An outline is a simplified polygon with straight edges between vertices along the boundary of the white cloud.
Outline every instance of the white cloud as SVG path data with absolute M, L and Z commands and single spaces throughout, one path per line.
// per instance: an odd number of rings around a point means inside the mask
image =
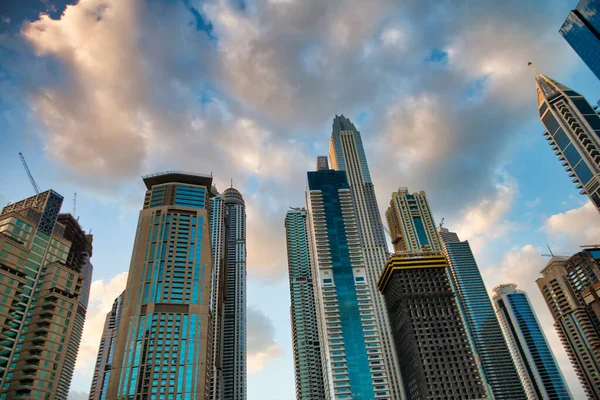
M 270 359 L 281 356 L 283 353 L 281 346 L 275 341 L 275 330 L 271 320 L 262 311 L 248 306 L 247 313 L 247 346 L 248 350 L 247 359 L 248 374 L 255 374 L 261 371 L 267 364 Z
M 595 245 L 600 244 L 600 215 L 595 207 L 590 201 L 586 201 L 583 206 L 550 216 L 545 223 L 542 229 L 552 241 L 553 245 L 556 243 L 561 246 L 561 251 L 573 252 L 578 251 L 579 246 L 586 245 Z
M 89 396 L 89 394 L 84 392 L 75 391 L 71 391 L 70 393 L 69 391 L 68 399 L 66 400 L 88 400 Z
M 97 356 L 105 321 L 106 315 L 112 308 L 114 300 L 122 293 L 125 288 L 128 274 L 126 272 L 122 272 L 108 281 L 100 279 L 92 282 L 85 324 L 76 364 L 76 375 L 82 375 L 89 379 L 93 375 L 93 371 Z

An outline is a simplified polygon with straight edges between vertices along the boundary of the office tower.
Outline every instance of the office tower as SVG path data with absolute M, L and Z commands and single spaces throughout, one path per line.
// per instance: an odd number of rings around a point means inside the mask
M 564 38 L 596 76 L 600 80 L 600 0 L 581 0 L 575 9 L 570 12 L 559 31 Z
M 206 399 L 210 383 L 212 322 L 210 308 L 212 265 L 209 218 L 209 197 L 211 193 L 212 176 L 177 172 L 165 172 L 143 177 L 147 189 L 143 207 L 140 212 L 128 278 L 123 303 L 106 400 L 167 398 L 176 396 L 192 400 Z
M 321 170 L 308 173 L 308 186 L 306 196 L 308 237 L 318 325 L 326 400 L 349 399 L 358 400 L 391 399 L 390 379 L 382 353 L 381 337 L 374 308 L 375 293 L 371 292 L 359 235 L 359 225 L 346 175 L 343 171 Z
M 431 211 L 425 192 L 409 193 L 407 188 L 402 188 L 393 193 L 386 214 L 390 234 L 396 255 L 388 261 L 378 283 L 378 288 L 385 298 L 407 399 L 451 399 L 475 399 L 486 398 L 485 390 L 461 316 L 447 271 L 447 265 Z
M 434 251 L 438 252 L 443 251 L 436 231 L 435 224 L 425 193 L 421 191 L 410 195 L 406 187 L 402 187 L 396 192 L 392 193 L 392 198 L 389 206 L 385 214 L 390 231 L 390 235 L 395 252 L 410 251 Z
M 388 250 L 380 217 L 379 209 L 364 150 L 360 133 L 356 129 L 352 122 L 343 116 L 335 116 L 333 123 L 332 135 L 330 141 L 329 155 L 332 169 L 345 172 L 355 209 L 358 226 L 358 232 L 363 253 L 368 282 L 373 298 L 377 327 L 382 340 L 384 361 L 389 379 L 392 399 L 401 399 L 403 395 L 399 369 L 383 297 L 378 292 L 376 284 L 387 260 Z
M 535 77 L 540 120 L 546 128 L 544 135 L 561 163 L 566 169 L 573 181 L 581 191 L 580 194 L 587 194 L 596 208 L 600 211 L 600 118 L 584 97 L 571 89 L 553 80 L 542 74 L 536 73 Z
M 468 241 L 460 241 L 458 235 L 440 226 L 438 232 L 441 239 L 449 269 L 452 286 L 457 296 L 459 309 L 465 322 L 466 331 L 473 347 L 475 358 L 480 368 L 487 390 L 492 392 L 494 400 L 508 400 L 524 398 L 524 389 L 510 353 L 478 267 Z
M 223 339 L 221 352 L 223 360 L 223 400 L 246 400 L 246 365 L 247 343 L 246 304 L 246 223 L 245 202 L 240 192 L 232 187 L 227 189 L 223 193 L 223 205 L 226 210 L 228 219 L 227 232 L 227 265 L 226 290 L 223 311 Z
M 555 359 L 526 293 L 518 289 L 515 284 L 503 284 L 494 288 L 493 303 L 505 336 L 507 340 L 529 400 L 572 400 L 571 394 Z
M 64 198 L 51 189 L 5 207 L 0 214 L 0 288 L 2 295 L 0 302 L 0 391 L 0 399 L 30 398 L 37 399 L 66 400 L 69 390 L 82 333 L 93 267 L 89 261 L 92 254 L 92 235 L 86 235 L 72 215 L 59 213 Z
M 285 221 L 291 306 L 290 311 L 292 330 L 296 395 L 296 400 L 321 400 L 325 397 L 320 352 L 320 348 L 317 324 L 309 250 L 306 221 L 307 213 L 305 209 L 294 208 L 287 211 Z
M 212 367 L 209 400 L 221 400 L 223 397 L 223 385 L 222 378 L 223 358 L 222 354 L 223 342 L 223 309 L 226 289 L 227 275 L 227 245 L 228 225 L 227 210 L 224 205 L 224 196 L 218 193 L 213 185 L 212 191 L 215 196 L 210 199 L 211 208 L 210 211 L 210 220 L 212 247 L 213 263 L 211 302 L 211 309 L 213 317 L 212 352 Z
M 442 253 L 431 251 L 408 251 L 390 258 L 378 283 L 379 289 L 385 298 L 400 367 L 406 400 L 451 400 L 488 399 L 481 379 L 447 273 L 446 259 Z M 517 399 L 525 397 L 513 397 Z
M 554 325 L 588 398 L 600 400 L 600 337 L 598 323 L 591 306 L 587 304 L 583 297 L 586 290 L 592 288 L 598 281 L 597 276 L 598 264 L 596 259 L 594 264 L 590 262 L 599 253 L 586 250 L 571 257 L 565 257 L 553 256 L 542 271 L 542 277 L 536 281 L 555 321 Z
M 107 313 L 101 339 L 89 395 L 89 400 L 101 400 L 106 398 L 107 391 L 115 348 L 116 339 L 123 303 L 123 293 L 113 301 L 112 309 Z

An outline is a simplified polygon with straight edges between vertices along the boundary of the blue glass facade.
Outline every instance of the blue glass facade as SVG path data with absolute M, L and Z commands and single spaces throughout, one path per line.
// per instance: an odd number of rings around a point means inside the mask
M 596 207 L 600 212 L 600 117 L 582 95 L 542 74 L 536 74 L 536 81 L 540 119 L 546 129 L 545 136 L 559 160 L 583 194 L 587 194 Z
M 468 241 L 444 242 L 447 257 L 449 263 L 453 286 L 458 298 L 458 305 L 466 323 L 466 329 L 474 348 L 475 353 L 479 358 L 485 382 L 490 388 L 496 400 L 509 400 L 525 398 L 525 393 L 497 318 L 478 267 Z
M 600 79 L 600 0 L 581 0 L 578 4 L 575 10 L 571 11 L 559 31 L 560 33 L 597 77 Z
M 322 192 L 323 205 L 326 219 L 327 235 L 331 257 L 333 277 L 335 283 L 342 331 L 342 340 L 348 372 L 351 394 L 347 397 L 338 397 L 356 400 L 375 399 L 375 394 L 371 374 L 364 333 L 358 318 L 360 314 L 357 292 L 350 255 L 344 219 L 339 193 L 339 189 L 348 189 L 346 174 L 342 171 L 324 170 L 308 173 L 308 190 L 318 190 Z M 345 360 L 342 351 L 338 353 L 332 351 L 332 363 Z
M 496 289 L 494 298 L 499 317 L 504 323 L 505 333 L 513 345 L 513 356 L 521 362 L 524 367 L 522 373 L 527 375 L 530 390 L 539 398 L 558 400 L 568 400 L 572 399 L 566 383 L 559 368 L 526 294 L 522 291 L 516 290 L 514 285 L 503 285 Z
M 211 362 L 208 339 L 210 324 L 210 295 L 212 279 L 212 261 L 208 205 L 208 189 L 212 183 L 209 177 L 183 174 L 167 173 L 143 178 L 148 187 L 144 208 L 140 214 L 126 291 L 124 296 L 121 323 L 118 331 L 107 395 L 108 400 L 168 399 L 181 400 L 204 400 L 207 395 Z

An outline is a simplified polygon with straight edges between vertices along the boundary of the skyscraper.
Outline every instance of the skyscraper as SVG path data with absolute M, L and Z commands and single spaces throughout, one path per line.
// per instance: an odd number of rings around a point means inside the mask
M 576 8 L 570 12 L 559 31 L 560 33 L 597 77 L 600 79 L 600 0 L 580 0 Z
M 571 89 L 553 80 L 542 74 L 536 73 L 535 77 L 540 120 L 546 128 L 544 135 L 561 163 L 565 168 L 582 194 L 587 194 L 596 208 L 600 211 L 600 118 L 584 97 Z
M 24 398 L 62 400 L 67 399 L 83 328 L 92 273 L 90 258 L 92 254 L 92 235 L 86 235 L 71 214 L 59 214 L 63 197 L 51 189 L 5 207 L 0 214 L 0 288 L 2 295 L 0 302 L 0 399 Z
M 115 344 L 123 303 L 123 293 L 113 301 L 112 309 L 107 313 L 101 339 L 92 381 L 89 396 L 89 400 L 101 400 L 106 398 L 107 391 L 115 348 Z
M 385 305 L 383 297 L 379 294 L 376 283 L 386 263 L 388 250 L 373 184 L 371 178 L 360 134 L 349 120 L 342 115 L 336 116 L 333 122 L 332 135 L 330 141 L 329 155 L 332 169 L 345 172 L 354 205 L 358 226 L 358 232 L 363 253 L 368 282 L 373 298 L 377 326 L 382 340 L 384 362 L 386 366 L 393 399 L 402 399 L 402 387 L 399 370 Z
M 568 387 L 560 370 L 533 309 L 525 292 L 517 289 L 515 284 L 504 284 L 494 288 L 495 294 L 493 298 L 494 306 L 526 391 L 528 400 L 572 400 Z
M 325 400 L 350 399 L 356 400 L 391 399 L 390 378 L 383 358 L 381 337 L 374 307 L 375 293 L 371 292 L 359 232 L 359 225 L 346 175 L 343 171 L 321 170 L 308 173 L 308 186 L 306 195 L 308 235 L 315 297 L 325 392 Z
M 401 187 L 397 192 L 393 192 L 390 204 L 385 214 L 390 231 L 391 238 L 395 252 L 410 251 L 434 251 L 438 252 L 443 251 L 436 231 L 435 224 L 425 193 L 421 191 L 410 195 L 406 187 Z
M 193 400 L 205 399 L 210 382 L 212 321 L 210 307 L 212 268 L 209 217 L 209 202 L 212 180 L 211 176 L 177 172 L 166 172 L 143 177 L 147 189 L 143 208 L 140 212 L 127 284 L 124 294 L 122 310 L 106 400 L 166 398 L 177 397 Z
M 598 282 L 598 260 L 593 257 L 599 254 L 594 251 L 587 250 L 570 257 L 562 257 L 554 256 L 541 272 L 543 276 L 536 281 L 555 321 L 554 325 L 588 398 L 600 400 L 600 333 L 599 324 L 592 307 L 593 299 L 598 294 L 586 293 L 587 289 L 593 288 Z M 584 300 L 584 294 L 589 301 Z
M 223 365 L 223 316 L 227 279 L 227 251 L 228 223 L 227 210 L 224 205 L 224 199 L 222 194 L 218 194 L 213 186 L 212 192 L 216 195 L 210 199 L 211 208 L 210 213 L 210 220 L 213 260 L 213 264 L 211 302 L 211 309 L 213 317 L 212 352 L 212 367 L 209 400 L 221 400 L 223 397 L 223 383 L 222 379 Z
M 448 267 L 436 229 L 434 219 L 425 192 L 409 193 L 407 188 L 402 188 L 393 193 L 386 214 L 391 237 L 396 254 L 389 259 L 378 283 L 378 287 L 385 298 L 407 399 L 486 399 L 485 389 L 461 315 L 454 290 L 447 272 Z M 524 398 L 524 393 L 520 398 L 517 391 L 511 400 Z
M 317 324 L 317 316 L 315 308 L 314 291 L 310 260 L 306 221 L 307 213 L 305 209 L 289 209 L 286 215 L 285 221 L 291 306 L 290 311 L 292 330 L 296 395 L 296 400 L 321 400 L 325 397 L 320 352 L 320 345 Z
M 378 285 L 385 298 L 401 370 L 406 400 L 449 400 L 488 399 L 472 351 L 447 273 L 447 265 L 444 255 L 439 252 L 429 251 L 406 251 L 389 259 L 380 279 Z M 512 399 L 524 399 L 525 396 Z
M 246 304 L 246 223 L 245 202 L 240 192 L 232 187 L 227 189 L 223 193 L 223 206 L 227 211 L 227 274 L 225 286 L 226 290 L 223 308 L 223 339 L 221 352 L 223 360 L 223 400 L 246 400 L 246 365 L 247 343 Z
M 492 391 L 494 400 L 510 400 L 524 397 L 524 389 L 510 353 L 478 267 L 468 241 L 460 241 L 457 234 L 441 226 L 438 230 L 447 260 L 452 284 L 458 300 L 458 305 L 466 325 L 466 330 L 471 342 L 487 388 Z

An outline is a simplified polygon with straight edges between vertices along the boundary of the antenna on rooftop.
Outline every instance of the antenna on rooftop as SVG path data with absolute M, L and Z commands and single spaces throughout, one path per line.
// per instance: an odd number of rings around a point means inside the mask
M 440 222 L 439 225 L 440 230 L 443 226 L 445 218 L 443 217 L 442 217 Z
M 539 74 L 533 65 L 532 62 L 528 62 L 527 64 L 537 77 L 538 73 Z
M 77 194 L 75 191 L 73 201 L 73 217 L 75 217 L 76 213 L 76 206 Z

